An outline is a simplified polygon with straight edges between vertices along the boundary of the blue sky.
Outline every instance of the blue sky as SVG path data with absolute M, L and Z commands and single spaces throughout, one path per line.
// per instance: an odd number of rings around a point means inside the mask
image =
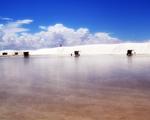
M 13 20 L 31 19 L 35 21 L 32 24 L 27 26 L 30 30 L 30 32 L 38 32 L 39 30 L 38 26 L 41 25 L 45 26 L 52 25 L 60 23 L 68 27 L 76 29 L 81 27 L 88 28 L 92 33 L 97 32 L 102 32 L 111 33 L 112 36 L 120 39 L 124 41 L 137 41 L 141 42 L 150 39 L 150 0 L 0 0 L 0 17 L 7 17 L 15 19 Z M 0 22 L 2 23 L 5 21 L 1 20 Z

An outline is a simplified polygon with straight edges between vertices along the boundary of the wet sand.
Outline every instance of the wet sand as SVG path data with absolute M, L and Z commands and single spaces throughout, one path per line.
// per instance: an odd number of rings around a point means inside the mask
M 149 75 L 150 67 L 150 56 L 137 56 L 130 58 L 125 57 L 127 56 L 109 56 L 105 56 L 78 57 L 80 58 L 68 57 L 31 57 L 27 59 L 19 57 L 8 57 L 0 58 L 0 120 L 150 120 L 150 73 Z

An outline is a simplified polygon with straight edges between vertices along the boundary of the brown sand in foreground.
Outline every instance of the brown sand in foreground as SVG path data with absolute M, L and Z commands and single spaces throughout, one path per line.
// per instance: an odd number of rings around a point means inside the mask
M 148 91 L 119 88 L 104 87 L 91 89 L 85 88 L 77 88 L 79 89 L 71 88 L 56 88 L 50 89 L 47 84 L 47 87 L 32 86 L 25 90 L 20 91 L 16 91 L 16 88 L 12 88 L 8 89 L 8 86 L 1 86 L 0 91 L 0 120 L 150 120 L 150 96 Z

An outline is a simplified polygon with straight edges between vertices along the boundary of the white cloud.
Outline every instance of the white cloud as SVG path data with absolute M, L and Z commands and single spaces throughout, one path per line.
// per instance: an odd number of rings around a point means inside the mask
M 95 33 L 91 33 L 89 29 L 85 28 L 74 29 L 72 28 L 66 27 L 62 24 L 57 24 L 50 26 L 40 26 L 38 27 L 42 30 L 41 31 L 33 34 L 29 33 L 29 29 L 22 27 L 27 24 L 31 24 L 33 21 L 34 20 L 26 19 L 24 20 L 19 20 L 7 23 L 8 24 L 0 24 L 0 48 L 9 49 L 34 49 L 51 47 L 55 47 L 60 45 L 61 44 L 64 46 L 82 45 L 87 44 L 92 44 L 109 43 L 113 43 L 120 42 L 119 38 L 111 37 L 112 36 L 108 33 L 101 32 Z
M 0 28 L 1 30 L 4 25 L 2 24 L 0 24 Z
M 6 17 L 1 17 L 0 15 L 0 19 L 6 21 L 12 21 L 14 19 Z
M 18 25 L 29 24 L 33 22 L 33 20 L 29 19 L 25 19 L 23 20 L 18 20 L 15 22 L 17 26 Z
M 42 30 L 47 30 L 47 27 L 45 26 L 40 26 L 38 27 Z
M 0 28 L 0 29 L 3 33 L 8 34 L 14 34 L 22 32 L 24 32 L 28 31 L 28 29 L 23 27 L 23 25 L 32 23 L 34 21 L 27 19 L 23 20 L 18 20 L 14 22 L 10 22 L 4 25 L 3 23 Z

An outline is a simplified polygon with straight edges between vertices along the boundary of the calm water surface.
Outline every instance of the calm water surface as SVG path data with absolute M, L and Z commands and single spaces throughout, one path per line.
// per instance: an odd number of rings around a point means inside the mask
M 142 120 L 150 120 L 150 56 L 139 56 L 129 57 L 117 55 L 103 55 L 99 56 L 82 56 L 77 58 L 71 57 L 48 57 L 44 56 L 36 57 L 25 58 L 19 57 L 1 57 L 0 60 L 0 120 Z

